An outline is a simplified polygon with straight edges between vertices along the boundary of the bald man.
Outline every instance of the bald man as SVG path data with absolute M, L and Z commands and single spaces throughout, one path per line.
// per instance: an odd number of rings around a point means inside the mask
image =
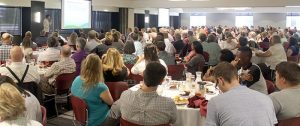
M 12 62 L 10 65 L 6 66 L 11 69 L 16 75 L 20 80 L 23 76 L 27 67 L 28 67 L 28 70 L 25 76 L 23 83 L 29 82 L 33 82 L 38 83 L 40 82 L 40 77 L 37 71 L 37 68 L 33 66 L 27 65 L 26 63 L 22 62 L 24 57 L 24 55 L 20 46 L 15 46 L 10 49 L 10 57 Z M 17 80 L 10 71 L 5 67 L 0 67 L 0 74 L 2 75 L 6 75 L 10 77 L 17 83 L 19 82 Z
M 12 42 L 12 37 L 9 33 L 5 33 L 1 36 L 2 40 L 2 45 L 0 47 L 0 65 L 2 61 L 3 63 L 5 60 L 10 58 L 10 50 L 12 47 L 11 42 L 12 44 L 11 40 Z
M 74 60 L 70 57 L 71 55 L 71 47 L 67 45 L 64 45 L 61 50 L 60 57 L 61 57 L 59 62 L 55 62 L 46 72 L 44 75 L 44 78 L 42 78 L 42 88 L 43 92 L 48 93 L 53 93 L 54 91 L 54 82 L 57 76 L 61 75 L 59 74 L 72 73 L 76 71 L 76 65 Z

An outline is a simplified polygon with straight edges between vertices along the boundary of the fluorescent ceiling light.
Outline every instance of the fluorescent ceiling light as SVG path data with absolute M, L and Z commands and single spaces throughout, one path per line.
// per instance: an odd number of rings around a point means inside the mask
M 249 7 L 220 7 L 216 9 L 218 10 L 222 10 L 220 11 L 225 10 L 237 10 L 241 11 L 244 10 L 248 10 L 252 8 Z
M 300 6 L 284 6 L 287 7 L 292 7 L 290 8 L 297 7 L 295 8 L 299 7 L 300 9 Z
M 211 1 L 209 0 L 190 0 L 193 1 Z
M 168 0 L 171 1 L 188 1 L 186 0 Z
M 106 12 L 110 11 L 106 9 L 102 11 L 104 11 Z

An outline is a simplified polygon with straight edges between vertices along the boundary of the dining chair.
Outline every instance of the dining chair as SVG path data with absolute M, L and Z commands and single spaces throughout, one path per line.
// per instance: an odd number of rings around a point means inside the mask
M 134 66 L 131 64 L 125 64 L 125 65 L 130 71 L 130 73 L 127 78 L 128 80 L 132 81 L 133 84 L 137 84 L 141 82 L 139 81 L 143 81 L 143 77 L 140 75 L 136 75 L 131 73 L 131 68 Z
M 296 117 L 294 118 L 282 120 L 279 120 L 277 126 L 300 126 L 300 117 Z
M 268 93 L 269 94 L 273 93 L 276 89 L 274 83 L 272 81 L 268 80 L 266 80 L 266 82 Z
M 80 98 L 75 96 L 71 96 L 71 102 L 73 110 L 74 115 L 73 118 L 73 124 L 76 126 L 75 120 L 79 122 L 82 125 L 87 125 L 88 123 L 88 107 L 86 103 L 83 99 Z
M 166 66 L 168 67 L 168 75 L 172 77 L 172 80 L 179 80 L 183 78 L 184 65 L 183 64 L 179 64 L 177 65 L 170 65 Z
M 140 125 L 132 123 L 122 118 L 120 118 L 120 126 L 142 126 L 144 125 Z M 160 125 L 154 125 L 157 126 L 172 126 L 169 124 L 162 124 Z
M 47 125 L 47 111 L 45 107 L 43 106 L 41 106 L 42 118 L 42 125 L 45 126 Z
M 127 90 L 128 88 L 129 87 L 127 82 L 105 82 L 105 83 L 109 89 L 109 90 L 114 101 L 117 101 L 120 97 L 123 91 Z
M 57 100 L 60 99 L 67 99 L 67 101 L 69 100 L 68 98 L 70 95 L 70 88 L 74 79 L 75 79 L 76 73 L 74 72 L 72 73 L 65 73 L 60 75 L 56 77 L 55 84 L 55 92 L 52 94 L 45 94 L 43 95 L 50 97 L 54 97 L 49 99 L 48 99 L 45 101 L 44 102 L 54 101 L 55 106 L 56 114 L 58 117 Z

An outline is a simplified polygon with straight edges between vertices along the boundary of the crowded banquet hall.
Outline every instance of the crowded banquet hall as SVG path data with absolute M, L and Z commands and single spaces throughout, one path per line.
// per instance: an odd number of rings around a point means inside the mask
M 0 126 L 300 126 L 300 0 L 295 0 L 188 0 L 0 0 Z

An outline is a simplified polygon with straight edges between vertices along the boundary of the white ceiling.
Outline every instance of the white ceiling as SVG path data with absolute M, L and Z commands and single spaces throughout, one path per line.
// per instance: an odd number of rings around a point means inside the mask
M 213 0 L 195 1 L 189 0 L 183 1 L 179 1 L 159 0 L 93 0 L 93 4 L 100 4 L 104 6 L 128 7 L 133 8 L 185 8 L 197 8 L 201 7 L 202 8 L 227 7 L 274 7 L 295 6 L 300 6 L 300 0 Z

